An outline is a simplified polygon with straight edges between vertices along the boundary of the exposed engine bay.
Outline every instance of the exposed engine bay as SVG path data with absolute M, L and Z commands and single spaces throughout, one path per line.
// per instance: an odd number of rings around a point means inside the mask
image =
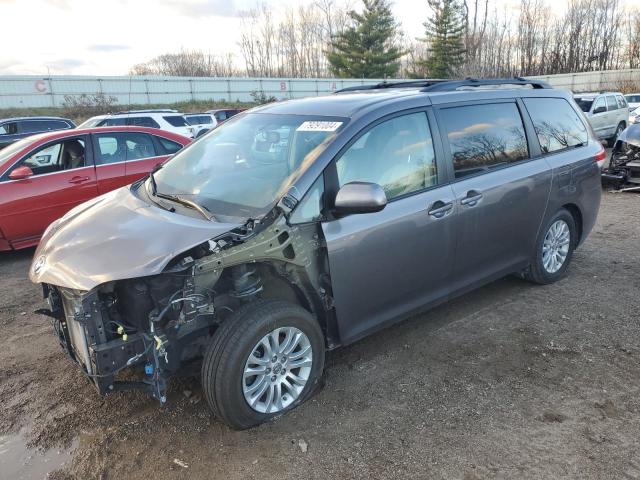
M 612 150 L 609 166 L 602 171 L 602 181 L 605 186 L 611 186 L 617 190 L 632 191 L 640 191 L 640 124 L 636 124 L 630 126 L 620 134 Z
M 326 253 L 315 224 L 289 226 L 281 210 L 276 208 L 260 222 L 251 220 L 242 227 L 201 244 L 174 258 L 159 275 L 106 282 L 87 292 L 43 284 L 44 294 L 51 308 L 40 312 L 51 317 L 62 347 L 92 381 L 100 393 L 118 390 L 143 389 L 163 404 L 166 400 L 167 380 L 172 375 L 198 363 L 218 326 L 242 305 L 260 298 L 275 298 L 293 301 L 302 305 L 318 317 L 329 347 L 335 346 L 336 334 Z M 143 376 L 138 380 L 118 379 L 120 372 L 132 366 Z

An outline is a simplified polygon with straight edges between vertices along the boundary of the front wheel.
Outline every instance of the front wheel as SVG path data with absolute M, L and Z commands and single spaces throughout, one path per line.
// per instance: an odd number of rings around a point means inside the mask
M 529 281 L 540 284 L 548 284 L 559 280 L 565 273 L 570 263 L 577 241 L 576 226 L 575 221 L 570 212 L 563 208 L 549 219 L 540 233 L 536 243 L 536 249 L 529 269 L 525 276 Z
M 298 305 L 280 301 L 266 300 L 245 305 L 223 323 L 205 354 L 202 369 L 202 382 L 204 394 L 213 413 L 232 428 L 246 429 L 274 418 L 294 408 L 308 398 L 317 385 L 323 372 L 325 347 L 323 334 L 318 323 L 310 313 Z

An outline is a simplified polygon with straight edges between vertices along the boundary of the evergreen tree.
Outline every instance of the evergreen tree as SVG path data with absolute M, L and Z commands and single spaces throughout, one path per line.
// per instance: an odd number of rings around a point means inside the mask
M 453 76 L 457 68 L 464 62 L 464 43 L 465 21 L 463 8 L 458 0 L 428 0 L 428 4 L 435 14 L 423 24 L 426 30 L 426 38 L 420 40 L 428 42 L 428 53 L 426 58 L 422 61 L 420 66 L 425 67 L 430 78 L 449 78 Z
M 364 10 L 361 14 L 354 11 L 348 13 L 354 24 L 334 37 L 331 43 L 331 50 L 326 54 L 331 70 L 334 75 L 345 78 L 383 78 L 396 76 L 400 67 L 399 58 L 405 53 L 395 44 L 398 33 L 398 26 L 387 0 L 363 0 Z

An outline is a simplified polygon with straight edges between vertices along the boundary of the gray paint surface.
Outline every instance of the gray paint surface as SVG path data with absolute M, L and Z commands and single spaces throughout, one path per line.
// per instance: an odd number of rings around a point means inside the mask
M 52 224 L 43 237 L 34 255 L 34 261 L 29 273 L 32 282 L 50 284 L 73 289 L 89 290 L 105 282 L 160 273 L 169 261 L 178 254 L 238 226 L 234 224 L 218 223 L 170 212 L 142 201 L 131 193 L 128 186 L 119 189 L 80 205 Z M 35 271 L 39 261 L 44 263 Z

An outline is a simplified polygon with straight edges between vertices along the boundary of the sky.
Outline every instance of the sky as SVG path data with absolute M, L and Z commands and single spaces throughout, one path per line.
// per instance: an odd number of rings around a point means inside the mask
M 126 75 L 130 67 L 164 53 L 196 49 L 213 54 L 235 53 L 241 66 L 238 45 L 241 13 L 257 5 L 258 0 L 0 0 L 0 36 L 5 40 L 16 39 L 10 42 L 5 41 L 0 57 L 0 74 L 29 74 Z M 393 0 L 394 14 L 410 37 L 422 37 L 424 29 L 422 25 L 429 13 L 426 0 Z M 272 7 L 277 16 L 288 5 L 294 6 L 305 0 L 261 0 L 267 6 Z M 497 0 L 512 9 L 515 0 Z M 566 3 L 562 0 L 555 0 L 554 5 Z M 360 1 L 350 0 L 357 7 Z

